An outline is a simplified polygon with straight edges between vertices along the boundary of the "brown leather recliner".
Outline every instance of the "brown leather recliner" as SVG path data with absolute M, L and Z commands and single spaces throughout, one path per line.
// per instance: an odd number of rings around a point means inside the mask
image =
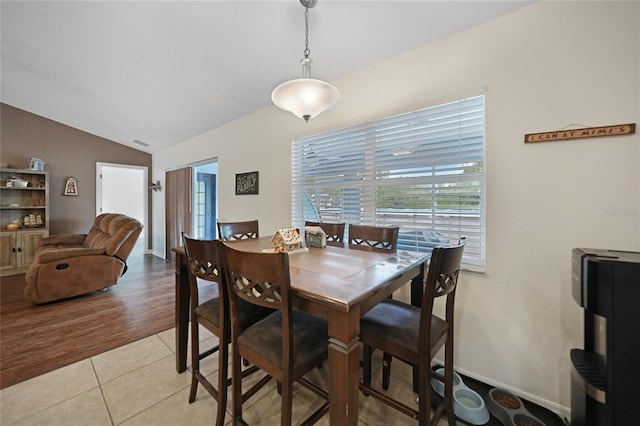
M 139 221 L 122 214 L 105 213 L 96 217 L 94 224 L 88 234 L 62 234 L 43 238 L 25 278 L 26 284 L 24 292 L 25 298 L 35 303 L 43 303 L 96 291 L 114 285 L 126 271 L 126 261 L 144 227 Z

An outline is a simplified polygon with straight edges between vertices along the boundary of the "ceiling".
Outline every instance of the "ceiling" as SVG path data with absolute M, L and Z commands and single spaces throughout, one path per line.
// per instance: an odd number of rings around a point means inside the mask
M 0 100 L 4 103 L 140 150 L 152 153 L 270 105 L 271 90 L 282 81 L 301 76 L 300 60 L 304 49 L 304 9 L 298 1 L 4 1 L 0 3 L 1 25 L 1 83 Z M 314 62 L 311 76 L 329 81 L 525 6 L 532 1 L 340 1 L 322 0 L 310 12 L 309 45 Z

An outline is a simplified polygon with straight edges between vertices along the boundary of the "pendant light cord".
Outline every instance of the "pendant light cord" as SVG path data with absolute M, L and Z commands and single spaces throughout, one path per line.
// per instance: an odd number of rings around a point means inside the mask
M 303 53 L 304 57 L 308 58 L 310 54 L 310 50 L 308 46 L 309 44 L 309 22 L 308 18 L 309 14 L 309 8 L 305 6 L 305 49 Z

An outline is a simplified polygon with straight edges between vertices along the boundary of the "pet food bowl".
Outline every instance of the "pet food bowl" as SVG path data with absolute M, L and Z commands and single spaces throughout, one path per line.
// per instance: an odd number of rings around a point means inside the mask
M 489 421 L 490 416 L 484 401 L 482 397 L 476 392 L 466 386 L 460 376 L 455 371 L 453 374 L 453 404 L 455 416 L 468 423 L 475 425 L 483 425 Z M 431 384 L 436 393 L 444 398 L 444 383 L 432 377 Z M 439 368 L 435 370 L 437 374 L 444 375 L 444 368 Z
M 432 377 L 431 382 L 432 387 L 440 396 L 444 396 L 444 383 Z M 454 370 L 453 375 L 453 386 L 455 390 L 462 382 L 461 378 Z M 444 376 L 444 368 L 439 368 L 434 371 L 438 374 Z
M 492 415 L 500 421 L 506 426 L 526 425 L 529 426 L 544 426 L 546 425 L 527 411 L 519 397 L 505 390 L 494 388 L 488 392 L 487 406 Z

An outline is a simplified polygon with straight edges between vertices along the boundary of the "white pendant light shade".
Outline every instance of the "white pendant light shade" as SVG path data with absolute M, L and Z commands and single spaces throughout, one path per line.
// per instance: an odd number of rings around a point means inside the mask
M 276 87 L 272 93 L 272 100 L 274 104 L 283 110 L 288 111 L 307 122 L 312 118 L 333 107 L 340 101 L 341 97 L 339 92 L 336 87 L 327 82 L 320 80 L 308 78 L 301 78 L 284 82 Z
M 312 118 L 333 107 L 340 101 L 341 97 L 337 88 L 331 84 L 325 81 L 311 78 L 311 65 L 312 61 L 309 56 L 310 52 L 308 45 L 308 16 L 309 8 L 313 7 L 317 4 L 317 0 L 300 0 L 300 2 L 305 8 L 305 49 L 303 53 L 304 56 L 300 62 L 302 66 L 302 74 L 303 78 L 290 80 L 282 83 L 273 90 L 271 97 L 274 104 L 281 109 L 292 113 L 296 116 L 303 119 L 307 122 Z

